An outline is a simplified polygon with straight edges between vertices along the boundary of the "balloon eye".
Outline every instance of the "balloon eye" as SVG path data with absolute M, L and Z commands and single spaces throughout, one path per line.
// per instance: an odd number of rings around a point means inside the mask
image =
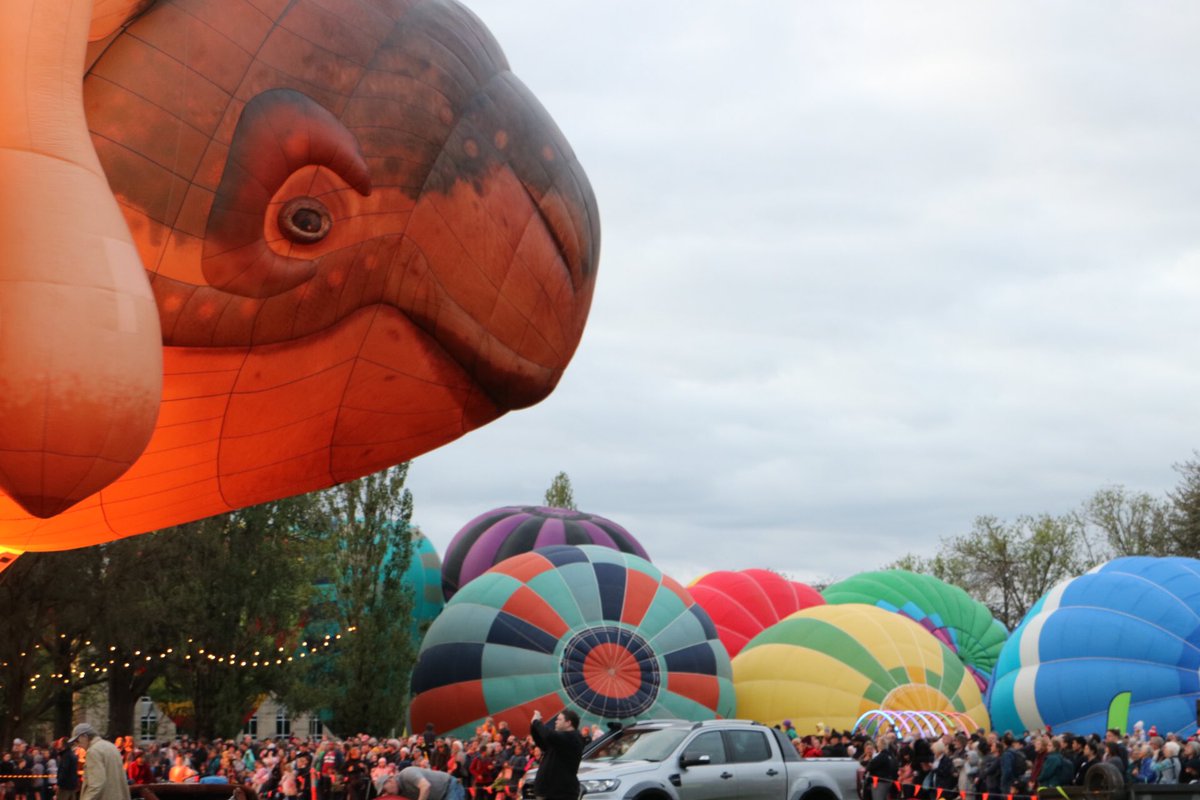
M 279 226 L 284 235 L 293 242 L 305 244 L 318 242 L 328 235 L 332 226 L 332 218 L 326 206 L 317 199 L 305 196 L 293 199 L 284 205 L 279 213 Z

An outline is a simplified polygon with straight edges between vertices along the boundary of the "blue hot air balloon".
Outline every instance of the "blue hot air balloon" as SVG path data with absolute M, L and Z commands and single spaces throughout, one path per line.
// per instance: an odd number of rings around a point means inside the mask
M 1130 691 L 1130 718 L 1187 736 L 1197 732 L 1196 711 L 1200 693 L 1200 561 L 1188 558 L 1127 557 L 1110 561 L 1083 575 L 1059 584 L 1038 601 L 1002 648 L 993 677 L 989 708 L 996 730 L 1051 729 L 1085 734 L 1105 730 L 1109 705 L 1117 695 Z

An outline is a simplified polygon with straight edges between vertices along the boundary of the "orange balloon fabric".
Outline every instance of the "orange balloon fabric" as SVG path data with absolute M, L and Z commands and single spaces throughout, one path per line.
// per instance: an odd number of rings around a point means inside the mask
M 149 443 L 123 475 L 50 519 L 40 519 L 0 496 L 0 551 L 51 550 L 89 545 L 331 485 L 420 455 L 512 410 L 539 402 L 555 387 L 578 344 L 589 309 L 598 261 L 599 226 L 595 200 L 583 170 L 551 118 L 510 70 L 496 42 L 476 17 L 455 2 L 396 0 L 99 0 L 95 11 L 135 17 L 116 28 L 99 18 L 77 22 L 78 42 L 91 38 L 82 93 L 92 142 L 148 278 L 161 327 L 161 401 Z M 78 221 L 56 212 L 49 196 L 40 233 L 58 232 Z M 112 345 L 96 337 L 94 362 L 123 375 L 103 354 Z M 21 246 L 30 260 L 50 246 L 35 241 Z M 8 250 L 0 250 L 0 271 L 12 269 Z M 20 191 L 0 169 L 4 193 Z M 19 39 L 6 17 L 0 36 Z M 57 0 L 20 0 L 18 4 L 55 6 Z M 6 238 L 31 235 L 14 226 Z
M 86 128 L 80 78 L 91 11 L 88 3 L 41 0 L 4 0 L 0 10 L 0 489 L 31 516 L 48 517 L 96 492 L 124 473 L 142 452 L 154 429 L 162 384 L 162 359 L 158 316 L 151 291 L 128 228 L 107 183 Z

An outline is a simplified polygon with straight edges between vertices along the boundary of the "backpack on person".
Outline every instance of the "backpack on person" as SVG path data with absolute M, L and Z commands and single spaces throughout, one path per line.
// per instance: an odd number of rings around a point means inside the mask
M 1012 774 L 1015 781 L 1018 781 L 1024 777 L 1028 770 L 1028 762 L 1024 754 L 1020 748 L 1013 748 L 1013 763 Z

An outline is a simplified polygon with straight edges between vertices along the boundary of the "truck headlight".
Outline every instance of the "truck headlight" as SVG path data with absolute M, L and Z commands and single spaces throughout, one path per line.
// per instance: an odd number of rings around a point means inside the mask
M 591 780 L 584 780 L 580 782 L 583 794 L 605 793 L 614 791 L 620 786 L 620 779 L 593 779 Z

